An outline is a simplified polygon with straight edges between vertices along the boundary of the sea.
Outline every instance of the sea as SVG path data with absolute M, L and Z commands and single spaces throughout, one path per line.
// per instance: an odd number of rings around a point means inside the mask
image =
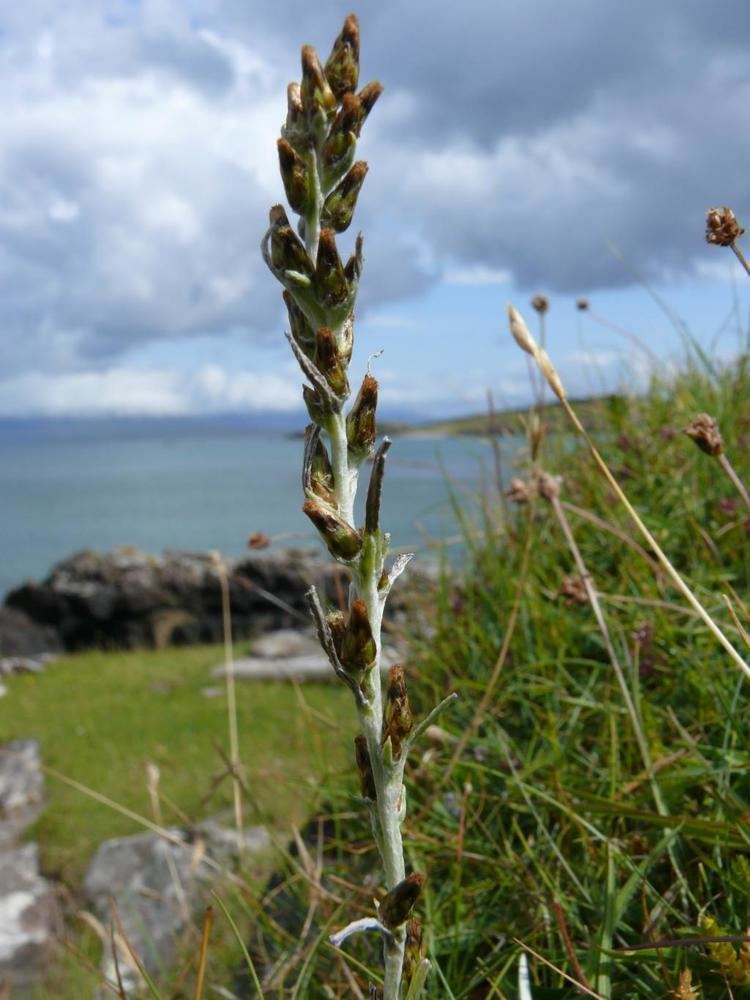
M 79 550 L 107 551 L 119 546 L 134 546 L 149 552 L 218 550 L 233 558 L 247 554 L 247 538 L 258 531 L 270 537 L 273 548 L 321 547 L 318 536 L 301 511 L 301 437 L 284 428 L 260 425 L 244 417 L 29 420 L 0 420 L 0 596 L 25 581 L 43 579 L 54 563 Z M 396 434 L 388 459 L 382 509 L 382 526 L 392 534 L 392 547 L 435 556 L 440 549 L 451 559 L 460 558 L 461 538 L 456 503 L 470 519 L 486 497 L 497 497 L 495 460 L 488 440 L 477 438 Z M 508 439 L 502 444 L 504 467 L 508 470 L 518 443 Z M 365 488 L 360 486 L 360 519 Z

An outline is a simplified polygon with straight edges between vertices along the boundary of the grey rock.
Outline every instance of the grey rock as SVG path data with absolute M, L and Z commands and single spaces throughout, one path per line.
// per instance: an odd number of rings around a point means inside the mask
M 21 610 L 10 607 L 0 607 L 0 660 L 7 657 L 36 658 L 45 653 L 58 653 L 63 650 L 61 636 L 54 627 L 35 621 Z
M 34 843 L 0 852 L 0 981 L 10 985 L 11 996 L 21 996 L 23 991 L 39 980 L 51 955 L 60 924 L 60 913 L 51 884 L 39 875 L 38 848 Z
M 0 656 L 29 656 L 64 649 L 162 647 L 167 645 L 222 641 L 223 637 L 221 590 L 215 562 L 209 554 L 178 552 L 151 555 L 127 546 L 109 553 L 79 552 L 57 564 L 43 582 L 30 582 L 10 592 L 0 613 Z M 309 628 L 310 618 L 304 594 L 314 583 L 324 603 L 336 605 L 348 589 L 349 571 L 314 552 L 286 550 L 254 554 L 240 561 L 225 559 L 232 613 L 233 639 L 250 639 L 268 631 Z M 402 618 L 416 598 L 423 603 L 435 586 L 429 581 L 433 570 L 429 562 L 420 573 L 420 564 L 396 584 L 387 609 L 392 621 Z
M 0 658 L 0 676 L 8 676 L 12 674 L 42 674 L 46 668 L 47 664 L 55 659 L 55 654 L 42 654 L 35 657 L 16 656 Z
M 107 841 L 97 849 L 84 880 L 83 891 L 98 918 L 108 927 L 112 924 L 112 899 L 114 899 L 125 936 L 150 975 L 162 971 L 174 961 L 179 943 L 194 914 L 206 901 L 208 885 L 220 872 L 237 850 L 238 841 L 236 831 L 222 829 L 218 822 L 206 821 L 189 834 L 178 829 L 168 830 L 170 839 L 149 833 Z M 121 954 L 119 965 L 127 993 L 135 991 L 139 985 L 139 975 L 126 954 Z M 268 846 L 268 834 L 260 828 L 251 828 L 245 832 L 244 847 L 249 853 L 264 849 Z M 116 977 L 113 956 L 107 952 L 102 961 L 103 974 L 114 984 Z
M 228 867 L 242 855 L 246 856 L 259 854 L 269 849 L 272 843 L 269 833 L 263 826 L 256 826 L 243 829 L 241 836 L 236 828 L 224 825 L 213 818 L 197 824 L 194 833 L 205 840 L 208 853 L 222 867 Z
M 307 655 L 320 655 L 320 645 L 312 633 L 293 629 L 280 629 L 265 634 L 252 642 L 251 650 L 254 657 L 276 659 Z
M 114 899 L 125 936 L 149 973 L 156 973 L 172 960 L 181 935 L 190 918 L 200 871 L 204 863 L 195 847 L 180 830 L 169 830 L 176 843 L 150 833 L 107 841 L 97 849 L 84 881 L 83 890 L 99 919 L 109 927 L 112 923 L 112 899 Z M 125 954 L 119 964 L 126 989 L 135 991 L 140 978 Z M 117 982 L 113 956 L 106 951 L 102 962 L 104 974 L 112 983 Z
M 0 848 L 11 846 L 25 828 L 37 818 L 42 811 L 44 781 L 40 764 L 38 743 L 34 740 L 15 740 L 0 747 Z
M 253 656 L 236 659 L 233 666 L 235 679 L 241 681 L 282 680 L 298 682 L 331 682 L 338 681 L 330 663 L 318 646 L 315 652 L 307 654 L 270 658 Z M 398 659 L 396 652 L 389 648 L 384 648 L 381 661 L 381 671 L 387 671 Z M 226 668 L 224 664 L 219 664 L 211 670 L 211 678 L 226 678 Z
M 5 612 L 56 636 L 66 649 L 160 647 L 167 645 L 220 641 L 223 637 L 221 591 L 216 565 L 209 554 L 177 552 L 154 556 L 129 547 L 109 553 L 79 552 L 57 564 L 43 583 L 29 582 L 7 594 Z M 232 611 L 234 639 L 249 638 L 269 629 L 287 628 L 309 622 L 304 594 L 312 582 L 331 600 L 347 583 L 346 571 L 312 553 L 289 550 L 254 555 L 241 561 L 225 559 Z M 7 649 L 8 655 L 27 654 L 38 650 Z

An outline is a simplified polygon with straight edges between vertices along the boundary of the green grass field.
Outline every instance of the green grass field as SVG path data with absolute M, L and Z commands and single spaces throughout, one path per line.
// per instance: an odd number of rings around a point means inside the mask
M 63 657 L 41 675 L 20 675 L 7 679 L 8 694 L 0 700 L 0 731 L 5 739 L 36 737 L 45 766 L 149 820 L 154 820 L 146 784 L 146 764 L 155 763 L 160 771 L 161 808 L 165 824 L 181 826 L 219 813 L 232 825 L 232 789 L 217 745 L 228 752 L 226 695 L 205 698 L 202 688 L 224 684 L 210 679 L 210 668 L 223 660 L 223 646 L 115 653 L 94 652 Z M 244 804 L 246 824 L 263 823 L 278 831 L 281 845 L 287 844 L 292 824 L 301 824 L 319 804 L 326 784 L 352 786 L 348 763 L 354 729 L 346 693 L 335 685 L 270 683 L 237 684 L 237 700 L 241 757 L 252 799 Z M 67 913 L 65 943 L 35 999 L 78 1000 L 95 992 L 101 943 L 75 913 L 83 902 L 77 894 L 96 845 L 108 838 L 142 832 L 143 826 L 50 773 L 47 777 L 47 807 L 26 835 L 40 843 L 43 873 L 60 880 L 68 891 L 62 898 Z M 217 919 L 209 968 L 215 983 L 228 983 L 243 959 L 225 921 Z M 241 928 L 253 922 L 253 905 L 226 886 L 221 889 Z M 254 861 L 245 878 L 259 890 L 277 862 L 275 853 Z
M 21 675 L 8 679 L 9 694 L 0 701 L 0 730 L 6 738 L 39 738 L 43 764 L 152 820 L 145 768 L 150 761 L 160 768 L 165 822 L 183 823 L 179 813 L 169 808 L 169 801 L 192 821 L 227 810 L 232 800 L 230 781 L 214 784 L 225 768 L 215 744 L 227 749 L 226 696 L 204 697 L 202 688 L 224 684 L 210 679 L 209 669 L 224 659 L 221 646 L 65 656 L 41 675 Z M 354 732 L 344 692 L 334 685 L 295 686 L 283 683 L 237 684 L 240 749 L 255 804 L 270 824 L 301 823 L 317 799 L 320 780 L 341 774 L 350 748 L 346 738 Z M 53 776 L 47 777 L 48 807 L 28 835 L 41 843 L 44 870 L 74 887 L 81 881 L 90 854 L 104 838 L 138 832 L 139 825 Z M 259 820 L 248 805 L 249 822 Z

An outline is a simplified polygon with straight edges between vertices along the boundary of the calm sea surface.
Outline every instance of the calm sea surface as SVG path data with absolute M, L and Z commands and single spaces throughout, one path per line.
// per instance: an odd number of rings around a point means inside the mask
M 55 561 L 83 548 L 106 550 L 119 545 L 134 545 L 149 551 L 218 549 L 231 556 L 243 555 L 248 535 L 258 530 L 278 538 L 278 546 L 318 545 L 317 536 L 301 512 L 300 462 L 303 442 L 277 432 L 253 430 L 234 420 L 188 420 L 86 421 L 0 421 L 0 596 L 27 578 L 42 578 Z M 467 498 L 494 478 L 490 445 L 478 439 L 400 437 L 395 439 L 388 461 L 383 506 L 383 526 L 392 532 L 392 545 L 429 549 L 432 540 L 449 538 L 458 531 L 449 498 L 448 481 L 459 496 Z

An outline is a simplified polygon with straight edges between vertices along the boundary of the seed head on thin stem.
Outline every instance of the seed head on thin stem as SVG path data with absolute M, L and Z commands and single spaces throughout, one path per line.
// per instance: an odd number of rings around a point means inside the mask
M 562 401 L 566 399 L 566 394 L 562 383 L 546 351 L 537 344 L 522 316 L 513 306 L 508 304 L 508 313 L 510 332 L 520 348 L 533 357 L 544 377 L 557 397 Z
M 723 441 L 716 418 L 704 413 L 695 417 L 687 426 L 684 431 L 703 452 L 717 458 L 724 450 Z
M 740 225 L 732 209 L 725 206 L 709 209 L 706 216 L 706 241 L 710 244 L 721 246 L 730 246 L 746 231 Z
M 534 490 L 530 484 L 518 478 L 512 478 L 509 489 L 504 493 L 511 502 L 519 505 L 526 504 L 530 501 Z

